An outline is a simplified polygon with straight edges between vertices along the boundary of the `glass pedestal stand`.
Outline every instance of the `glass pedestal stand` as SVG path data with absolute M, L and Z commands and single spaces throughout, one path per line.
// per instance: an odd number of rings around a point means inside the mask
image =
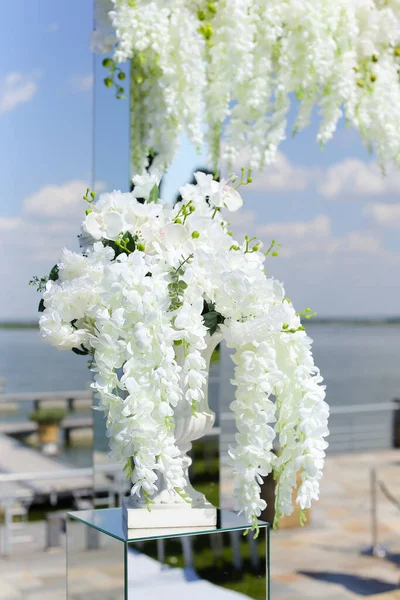
M 217 527 L 195 528 L 178 528 L 125 530 L 121 508 L 72 512 L 68 514 L 67 529 L 67 600 L 180 600 L 186 598 L 190 600 L 237 600 L 249 598 L 256 600 L 269 600 L 269 524 L 260 521 L 260 531 L 257 540 L 250 531 L 247 536 L 242 535 L 248 526 L 244 518 L 226 510 L 218 510 Z

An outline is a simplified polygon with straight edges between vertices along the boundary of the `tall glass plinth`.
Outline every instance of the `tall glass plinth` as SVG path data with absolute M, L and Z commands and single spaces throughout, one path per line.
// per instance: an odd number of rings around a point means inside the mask
M 238 600 L 242 599 L 269 600 L 269 524 L 260 521 L 259 536 L 255 539 L 252 533 L 244 534 L 248 526 L 244 518 L 226 510 L 218 511 L 217 526 L 204 528 L 126 529 L 123 522 L 122 510 L 118 508 L 72 512 L 68 514 L 67 531 L 67 600 L 178 600 L 186 598 L 190 600 Z

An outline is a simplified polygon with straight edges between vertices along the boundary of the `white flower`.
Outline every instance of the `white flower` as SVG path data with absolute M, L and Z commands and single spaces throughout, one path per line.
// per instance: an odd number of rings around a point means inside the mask
M 45 339 L 51 344 L 58 347 L 59 349 L 70 350 L 75 347 L 78 348 L 79 346 L 87 341 L 87 331 L 83 329 L 78 330 L 67 324 L 63 323 L 58 314 L 52 310 L 45 310 L 39 321 L 40 328 L 42 337 Z
M 65 248 L 62 251 L 60 262 L 58 266 L 59 272 L 59 277 L 61 281 L 65 280 L 69 280 L 80 277 L 86 274 L 87 268 L 87 262 L 84 256 L 80 255 Z
M 91 35 L 90 46 L 93 52 L 101 54 L 111 52 L 115 43 L 117 42 L 117 38 L 112 29 L 111 22 L 109 19 L 109 13 L 112 8 L 112 4 L 110 0 L 96 0 L 95 5 L 94 23 L 95 27 L 95 31 L 93 31 Z
M 219 183 L 207 175 L 196 173 L 197 184 L 182 188 L 182 200 L 173 207 L 154 203 L 139 204 L 134 194 L 115 191 L 101 195 L 85 219 L 83 227 L 88 234 L 83 256 L 64 249 L 58 266 L 59 278 L 47 282 L 43 295 L 44 311 L 40 319 L 40 330 L 44 339 L 60 349 L 87 351 L 92 355 L 94 379 L 92 386 L 99 398 L 99 409 L 105 412 L 111 456 L 131 472 L 132 493 L 147 498 L 158 494 L 161 475 L 168 493 L 183 493 L 186 483 L 183 460 L 174 435 L 174 411 L 191 410 L 194 415 L 205 409 L 205 387 L 207 383 L 207 366 L 204 353 L 212 329 L 233 349 L 235 398 L 231 405 L 237 425 L 236 444 L 228 451 L 233 465 L 235 505 L 253 524 L 266 505 L 259 493 L 263 478 L 273 471 L 278 481 L 275 505 L 277 518 L 293 510 L 293 490 L 299 470 L 303 479 L 295 500 L 304 510 L 317 498 L 327 443 L 329 410 L 321 375 L 312 360 L 311 344 L 291 303 L 286 300 L 282 284 L 264 274 L 262 252 L 250 252 L 228 234 L 226 224 L 214 208 L 225 206 L 235 211 L 242 203 L 239 193 L 223 181 Z M 149 195 L 155 180 L 150 177 L 136 178 L 136 194 Z M 122 243 L 128 231 L 135 244 L 125 248 Z M 276 457 L 273 446 L 278 439 L 282 451 Z M 117 240 L 114 251 L 108 240 Z
M 133 195 L 137 198 L 142 198 L 147 201 L 154 186 L 158 186 L 160 181 L 160 176 L 157 172 L 149 173 L 146 172 L 141 175 L 135 175 L 132 179 L 134 186 Z
M 147 167 L 149 154 L 153 156 L 152 168 L 163 169 L 172 163 L 184 131 L 197 148 L 206 140 L 211 163 L 216 171 L 220 157 L 229 164 L 237 164 L 243 148 L 249 149 L 249 166 L 260 169 L 274 161 L 280 144 L 287 136 L 287 116 L 294 98 L 299 108 L 294 127 L 295 132 L 307 126 L 315 108 L 322 117 L 316 141 L 323 144 L 331 139 L 341 118 L 358 130 L 365 144 L 376 149 L 381 164 L 400 163 L 400 142 L 398 134 L 400 123 L 400 86 L 397 73 L 400 61 L 396 48 L 400 38 L 400 13 L 397 1 L 353 0 L 242 0 L 235 2 L 219 0 L 212 15 L 200 2 L 151 0 L 115 0 L 107 7 L 104 0 L 97 0 L 96 30 L 91 40 L 94 51 L 109 52 L 114 41 L 113 57 L 118 63 L 132 59 L 131 120 L 141 126 L 132 128 L 131 161 L 135 172 L 140 173 Z M 203 136 L 202 121 L 207 125 Z M 110 24 L 115 37 L 110 37 Z M 203 12 L 206 20 L 198 20 Z
M 233 212 L 237 211 L 243 204 L 243 200 L 237 190 L 232 187 L 229 182 L 223 179 L 218 183 L 213 181 L 212 192 L 210 198 L 211 203 L 215 206 L 220 208 L 225 207 L 230 211 Z

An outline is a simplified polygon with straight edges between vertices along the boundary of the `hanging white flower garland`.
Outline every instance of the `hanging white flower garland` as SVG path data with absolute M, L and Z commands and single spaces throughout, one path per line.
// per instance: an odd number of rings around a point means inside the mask
M 246 238 L 243 244 L 233 240 L 219 209 L 238 210 L 243 203 L 238 191 L 226 181 L 217 182 L 209 175 L 196 173 L 197 186 L 189 184 L 180 189 L 182 200 L 174 206 L 159 202 L 157 180 L 153 174 L 136 177 L 134 193 L 103 193 L 95 203 L 94 195 L 86 194 L 89 205 L 83 225 L 83 255 L 64 249 L 59 263 L 46 283 L 41 309 L 40 327 L 43 338 L 56 347 L 93 355 L 94 386 L 107 419 L 107 429 L 112 457 L 124 465 L 133 482 L 132 494 L 143 495 L 149 504 L 157 489 L 157 476 L 161 472 L 170 491 L 185 497 L 185 480 L 179 451 L 174 439 L 174 408 L 181 402 L 189 403 L 194 415 L 203 397 L 206 365 L 200 351 L 204 349 L 206 334 L 221 330 L 229 347 L 234 348 L 236 399 L 231 405 L 237 424 L 236 446 L 229 451 L 234 469 L 236 508 L 254 523 L 266 504 L 260 497 L 261 479 L 272 471 L 278 476 L 276 503 L 277 520 L 292 511 L 292 491 L 296 484 L 296 473 L 301 469 L 302 481 L 296 500 L 304 510 L 316 498 L 325 455 L 328 412 L 322 380 L 312 358 L 311 344 L 292 305 L 279 282 L 265 275 L 262 245 Z M 184 360 L 182 370 L 176 362 L 176 347 L 183 344 Z M 277 433 L 281 450 L 277 457 L 272 449 Z M 135 197 L 147 199 L 143 205 Z
M 242 147 L 249 146 L 250 166 L 258 169 L 274 160 L 279 144 L 286 137 L 288 112 L 293 99 L 299 100 L 299 110 L 293 131 L 299 131 L 308 125 L 313 110 L 317 107 L 321 120 L 317 139 L 322 145 L 330 140 L 341 117 L 358 130 L 367 146 L 375 150 L 383 167 L 392 162 L 400 164 L 400 84 L 400 4 L 398 0 L 179 0 L 97 0 L 97 26 L 91 46 L 97 52 L 112 52 L 112 57 L 103 62 L 111 71 L 105 81 L 108 86 L 116 85 L 119 97 L 123 92 L 121 81 L 125 77 L 118 64 L 131 60 L 132 162 L 139 174 L 148 164 L 148 157 L 154 154 L 156 164 L 163 169 L 171 163 L 178 147 L 181 133 L 185 130 L 195 145 L 202 144 L 201 118 L 204 118 L 211 165 L 218 165 L 221 134 L 224 132 L 223 159 L 235 164 Z

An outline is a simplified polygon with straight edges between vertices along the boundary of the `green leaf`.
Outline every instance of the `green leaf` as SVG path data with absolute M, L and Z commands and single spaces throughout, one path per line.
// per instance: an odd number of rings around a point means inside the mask
M 135 240 L 131 233 L 130 232 L 126 232 L 123 236 L 122 239 L 126 244 L 127 249 L 131 252 L 132 252 L 135 250 L 136 246 Z
M 217 324 L 218 320 L 218 313 L 215 311 L 211 311 L 203 315 L 204 322 L 208 328 L 214 324 L 215 321 Z
M 212 335 L 216 332 L 218 325 L 219 324 L 221 315 L 217 312 L 216 311 L 212 311 L 207 313 L 203 316 L 205 326 L 209 329 L 210 335 Z
M 214 303 L 208 303 L 204 301 L 203 313 L 202 313 L 205 326 L 209 329 L 209 332 L 211 336 L 217 331 L 218 325 L 224 323 L 224 318 L 220 313 L 216 311 Z
M 207 302 L 205 299 L 204 302 L 202 314 L 203 316 L 207 313 L 211 312 L 215 312 L 215 304 L 212 302 Z
M 82 344 L 80 348 L 72 348 L 72 350 L 75 354 L 82 355 L 87 355 L 89 354 L 89 350 L 87 350 Z
M 58 280 L 59 276 L 59 272 L 58 265 L 54 265 L 49 274 L 49 280 L 56 281 Z
M 155 184 L 152 189 L 149 196 L 148 202 L 151 203 L 157 203 L 158 201 L 158 196 L 159 190 L 158 185 Z
M 44 299 L 42 298 L 39 303 L 38 308 L 38 312 L 43 312 L 45 310 L 45 306 Z

